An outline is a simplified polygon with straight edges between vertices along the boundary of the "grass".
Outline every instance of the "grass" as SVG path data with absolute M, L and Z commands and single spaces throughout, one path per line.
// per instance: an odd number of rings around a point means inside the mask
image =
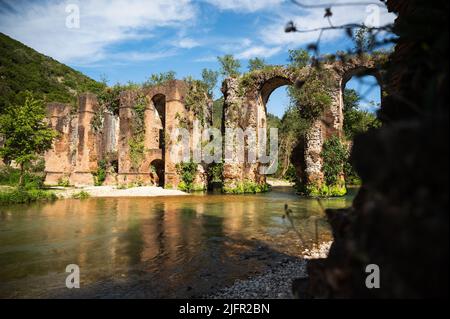
M 87 199 L 91 197 L 89 193 L 85 191 L 80 191 L 82 192 L 77 193 L 72 196 L 73 199 L 77 199 L 82 200 Z
M 12 188 L 4 190 L 0 190 L 0 205 L 9 204 L 26 204 L 34 202 L 46 202 L 53 201 L 57 199 L 56 193 L 50 191 L 39 189 Z
M 35 202 L 44 202 L 53 201 L 57 199 L 56 193 L 43 189 L 43 175 L 36 171 L 34 167 L 30 170 L 32 171 L 26 173 L 24 178 L 25 184 L 23 187 L 16 187 L 19 183 L 20 174 L 19 170 L 4 166 L 0 168 L 0 205 L 17 204 L 25 204 Z

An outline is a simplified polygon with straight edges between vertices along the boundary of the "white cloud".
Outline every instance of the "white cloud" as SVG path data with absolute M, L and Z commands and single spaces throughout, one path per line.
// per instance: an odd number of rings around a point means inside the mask
M 200 46 L 200 43 L 197 41 L 193 39 L 189 38 L 183 38 L 173 44 L 179 48 L 190 49 Z
M 217 7 L 222 10 L 229 10 L 238 11 L 253 12 L 264 9 L 269 9 L 272 7 L 279 5 L 285 1 L 283 0 L 205 0 L 206 2 L 211 4 Z
M 313 9 L 307 10 L 295 7 L 290 13 L 282 12 L 278 12 L 276 19 L 266 27 L 262 28 L 260 32 L 260 38 L 264 43 L 274 45 L 300 46 L 312 43 L 318 40 L 319 31 L 315 32 L 301 33 L 285 33 L 284 28 L 288 21 L 293 21 L 299 30 L 309 30 L 326 27 L 330 26 L 328 20 L 324 18 L 324 9 Z M 367 19 L 369 14 L 366 10 L 369 8 L 365 6 L 351 6 L 339 7 L 332 7 L 333 15 L 331 19 L 333 25 L 336 26 L 352 23 L 364 24 Z M 323 33 L 322 38 L 322 42 L 337 40 L 343 37 L 345 34 L 343 30 L 331 30 Z M 394 22 L 395 15 L 387 12 L 386 8 L 381 5 L 379 19 L 381 25 Z M 303 2 L 313 4 L 317 4 L 317 2 L 304 0 Z M 341 0 L 335 0 L 334 3 L 344 2 Z
M 280 52 L 282 48 L 280 47 L 273 47 L 273 48 L 261 46 L 256 46 L 247 49 L 237 54 L 236 57 L 239 59 L 249 59 L 257 57 L 264 58 L 268 58 L 273 56 Z
M 0 30 L 5 33 L 43 53 L 63 62 L 78 64 L 94 62 L 107 58 L 111 54 L 108 47 L 130 40 L 139 40 L 151 37 L 158 27 L 176 27 L 193 20 L 196 16 L 196 9 L 190 0 L 86 0 L 78 2 L 81 17 L 79 29 L 70 29 L 66 27 L 66 19 L 68 15 L 65 11 L 67 2 L 57 0 L 44 2 L 11 2 L 10 4 L 15 10 L 2 13 L 0 21 Z M 135 53 L 128 56 L 132 59 L 139 60 L 151 58 L 154 53 Z M 125 54 L 122 58 L 128 58 Z

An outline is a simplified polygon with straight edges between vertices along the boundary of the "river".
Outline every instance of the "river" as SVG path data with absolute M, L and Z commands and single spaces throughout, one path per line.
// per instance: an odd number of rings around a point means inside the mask
M 184 197 L 87 199 L 83 200 L 61 200 L 51 203 L 0 207 L 0 298 L 176 298 L 199 297 L 231 284 L 235 281 L 264 271 L 283 258 L 298 258 L 302 247 L 311 246 L 314 242 L 331 240 L 330 229 L 321 206 L 328 208 L 342 208 L 350 206 L 355 192 L 344 198 L 324 200 L 321 205 L 317 200 L 301 198 L 289 187 L 275 187 L 272 192 L 264 194 L 235 196 L 213 195 L 195 195 Z M 69 263 L 80 266 L 81 288 L 70 290 L 65 287 L 66 267 Z M 286 203 L 291 211 L 297 233 L 288 219 L 283 218 Z

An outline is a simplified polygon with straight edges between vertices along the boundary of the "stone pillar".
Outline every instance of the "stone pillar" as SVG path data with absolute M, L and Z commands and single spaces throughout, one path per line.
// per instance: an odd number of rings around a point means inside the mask
M 89 186 L 94 185 L 94 179 L 92 172 L 96 171 L 98 167 L 97 141 L 96 134 L 94 131 L 91 123 L 96 111 L 98 111 L 98 104 L 96 96 L 91 94 L 85 94 L 79 98 L 78 125 L 78 145 L 75 169 L 70 178 L 71 184 L 77 186 Z
M 258 162 L 258 128 L 265 128 L 267 124 L 265 107 L 259 91 L 257 90 L 251 90 L 243 96 L 240 96 L 239 79 L 230 78 L 225 80 L 222 90 L 225 98 L 224 103 L 224 126 L 223 130 L 230 132 L 233 130 L 241 130 L 244 132 L 248 129 L 253 131 L 255 140 L 253 144 L 246 135 L 244 140 L 237 141 L 229 136 L 225 136 L 225 151 L 230 150 L 230 158 L 225 158 L 223 177 L 224 181 L 224 189 L 225 193 L 240 193 L 245 192 L 244 184 L 252 185 L 255 188 L 266 184 L 265 176 L 260 174 L 260 165 Z M 244 145 L 244 158 L 242 162 L 241 149 L 235 147 L 237 142 Z M 248 155 L 250 151 L 254 153 L 256 162 L 251 162 Z
M 187 114 L 184 103 L 182 101 L 181 93 L 177 90 L 176 94 L 170 100 L 166 100 L 166 136 L 170 136 L 175 129 L 179 128 L 179 121 L 176 119 L 178 114 L 183 115 L 182 116 Z M 171 188 L 177 188 L 181 181 L 180 177 L 177 171 L 176 164 L 170 155 L 171 146 L 173 142 L 170 138 L 166 138 L 165 152 L 164 156 L 165 164 L 165 186 Z
M 133 92 L 130 91 L 122 93 L 121 97 L 120 106 L 120 126 L 118 146 L 118 151 L 119 171 L 118 180 L 119 184 L 126 184 L 133 181 L 131 177 L 132 173 L 132 165 L 129 154 L 130 154 L 130 148 L 129 143 L 132 137 L 132 121 L 133 113 L 132 108 L 135 102 L 136 96 L 137 95 Z
M 72 172 L 73 164 L 75 153 L 72 148 L 75 143 L 73 140 L 73 133 L 76 129 L 76 116 L 72 118 L 71 113 L 71 105 L 58 103 L 51 103 L 47 105 L 47 116 L 50 122 L 52 128 L 58 132 L 58 136 L 53 145 L 52 149 L 46 152 L 45 157 L 46 168 L 45 166 L 46 178 L 45 183 L 49 185 L 56 185 L 64 179 L 68 180 Z

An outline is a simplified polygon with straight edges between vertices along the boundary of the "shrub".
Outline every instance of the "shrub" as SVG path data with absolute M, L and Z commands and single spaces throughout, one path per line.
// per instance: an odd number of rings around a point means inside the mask
M 99 186 L 103 185 L 104 181 L 106 180 L 107 170 L 107 163 L 105 160 L 101 160 L 98 164 L 98 168 L 96 172 L 94 173 L 93 174 L 95 182 L 95 186 Z
M 178 164 L 176 168 L 178 172 L 181 176 L 181 181 L 178 187 L 180 190 L 188 192 L 192 191 L 194 189 L 194 185 L 193 184 L 197 170 L 197 164 L 192 162 L 188 162 L 190 163 L 184 163 Z
M 69 178 L 67 176 L 63 176 L 58 179 L 58 186 L 63 187 L 68 187 L 72 186 L 70 184 Z
M 25 204 L 34 202 L 39 201 L 53 201 L 57 199 L 57 196 L 53 192 L 36 189 L 27 190 L 23 188 L 17 188 L 10 190 L 0 192 L 0 204 Z
M 348 158 L 348 151 L 345 145 L 341 141 L 339 137 L 333 136 L 324 143 L 322 152 L 323 164 L 322 170 L 324 174 L 326 185 L 336 185 L 341 182 L 340 178 L 344 172 L 344 166 L 347 162 Z
M 90 194 L 84 191 L 80 191 L 82 192 L 77 193 L 72 196 L 73 199 L 77 199 L 81 200 L 90 198 L 91 197 Z

